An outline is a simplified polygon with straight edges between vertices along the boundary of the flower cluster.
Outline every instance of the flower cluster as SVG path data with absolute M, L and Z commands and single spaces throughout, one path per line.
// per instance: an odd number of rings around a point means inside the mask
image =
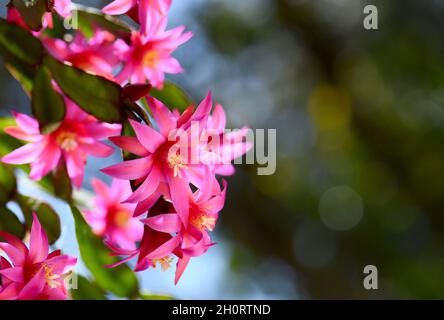
M 64 119 L 51 131 L 42 130 L 37 120 L 24 114 L 13 112 L 17 126 L 5 128 L 6 133 L 27 143 L 21 147 L 2 157 L 1 162 L 15 165 L 30 164 L 30 178 L 37 181 L 64 165 L 72 184 L 77 188 L 81 187 L 88 156 L 107 158 L 115 149 L 102 141 L 108 139 L 130 157 L 121 163 L 102 169 L 103 172 L 114 178 L 110 187 L 98 179 L 91 180 L 95 195 L 92 209 L 83 211 L 83 216 L 95 234 L 103 238 L 114 256 L 126 257 L 112 266 L 137 258 L 135 272 L 159 265 L 165 271 L 177 257 L 175 284 L 179 281 L 191 258 L 201 256 L 214 244 L 210 234 L 214 229 L 225 202 L 227 182 L 217 177 L 235 174 L 232 160 L 245 154 L 251 147 L 246 141 L 247 129 L 226 133 L 226 115 L 221 105 L 213 103 L 211 93 L 196 107 L 192 105 L 182 112 L 171 110 L 160 101 L 150 96 L 143 97 L 149 116 L 124 110 L 134 132 L 133 136 L 122 135 L 122 125 L 105 123 L 95 118 L 66 96 L 54 82 L 54 90 L 63 95 L 66 108 Z M 141 26 L 139 30 L 131 30 L 123 35 L 102 29 L 97 25 L 92 25 L 93 35 L 88 37 L 79 31 L 63 39 L 52 38 L 44 30 L 53 27 L 54 22 L 49 12 L 43 16 L 43 30 L 32 34 L 44 44 L 49 53 L 58 60 L 122 85 L 148 84 L 162 90 L 166 75 L 184 71 L 180 64 L 171 54 L 193 36 L 182 27 L 167 29 L 168 13 L 172 0 L 115 0 L 103 9 L 104 13 L 114 15 L 126 14 Z M 20 240 L 4 232 L 0 234 L 7 242 L 0 244 L 9 259 L 0 258 L 0 299 L 65 299 L 67 295 L 64 278 L 77 259 L 62 255 L 58 251 L 48 254 L 48 240 L 35 215 L 29 250 Z M 70 16 L 71 0 L 55 0 L 55 12 L 64 17 Z M 29 29 L 17 10 L 11 6 L 8 10 L 8 21 Z M 126 99 L 122 98 L 121 104 L 129 103 Z
M 49 253 L 48 239 L 36 215 L 33 214 L 33 224 L 32 224 L 29 248 L 19 239 L 14 236 L 0 230 L 0 238 L 4 238 L 7 242 L 0 242 L 0 248 L 7 255 L 8 261 L 5 257 L 0 257 L 0 300 L 65 300 L 67 297 L 67 282 L 69 276 L 77 261 L 75 257 L 64 255 L 58 250 Z
M 55 57 L 61 61 L 68 62 L 75 66 L 84 70 L 107 78 L 113 81 L 113 71 L 115 66 L 119 64 L 119 60 L 115 53 L 117 49 L 114 35 L 107 31 L 96 29 L 93 36 L 88 40 L 81 32 L 76 33 L 72 41 L 69 44 L 61 39 L 56 39 L 48 37 L 44 37 L 44 43 L 48 51 Z
M 147 217 L 142 220 L 145 225 L 144 235 L 139 248 L 135 250 L 128 250 L 109 244 L 116 254 L 127 256 L 123 263 L 138 256 L 136 272 L 160 263 L 164 269 L 172 260 L 173 255 L 178 257 L 176 276 L 176 284 L 192 256 L 197 257 L 206 252 L 213 244 L 209 234 L 214 228 L 225 201 L 226 183 L 221 187 L 215 175 L 228 175 L 234 172 L 231 162 L 234 158 L 246 153 L 251 146 L 244 141 L 246 132 L 241 130 L 228 135 L 224 133 L 226 118 L 221 106 L 217 105 L 212 115 L 213 102 L 210 94 L 196 109 L 192 106 L 182 114 L 172 112 L 159 101 L 153 98 L 147 98 L 149 106 L 154 118 L 156 127 L 134 121 L 130 121 L 137 137 L 113 137 L 109 139 L 125 151 L 135 154 L 140 157 L 104 169 L 103 171 L 114 178 L 135 181 L 136 190 L 123 202 L 135 204 L 134 216 L 138 217 L 147 213 Z
M 67 110 L 64 120 L 55 131 L 47 134 L 40 132 L 38 121 L 31 117 L 20 113 L 14 112 L 14 116 L 16 120 L 17 126 L 4 128 L 6 133 L 18 139 L 30 142 L 1 158 L 2 162 L 10 164 L 31 164 L 30 178 L 34 180 L 39 180 L 50 172 L 57 168 L 62 160 L 66 165 L 67 172 L 74 186 L 80 188 L 83 180 L 87 156 L 90 155 L 98 157 L 108 157 L 114 152 L 113 148 L 99 141 L 117 135 L 121 132 L 121 124 L 109 124 L 100 122 L 92 116 L 80 109 L 77 105 L 67 98 L 65 98 Z
M 116 0 L 103 9 L 103 12 L 113 15 L 127 14 L 140 24 L 140 30 L 132 32 L 131 38 L 129 44 L 122 40 L 117 41 L 117 46 L 116 54 L 125 62 L 123 68 L 116 78 L 119 83 L 124 84 L 128 82 L 135 83 L 143 83 L 148 80 L 152 86 L 158 88 L 162 88 L 165 76 L 165 73 L 174 74 L 183 72 L 181 65 L 171 54 L 182 44 L 188 41 L 192 36 L 191 32 L 184 33 L 184 27 L 182 26 L 170 30 L 166 30 L 168 19 L 167 12 L 171 5 L 172 0 Z
M 193 34 L 189 33 L 183 33 L 184 29 L 182 26 L 171 30 L 165 31 L 166 22 L 167 18 L 163 18 L 159 30 L 150 36 L 145 35 L 140 32 L 133 32 L 131 36 L 131 44 L 129 45 L 121 40 L 117 42 L 118 54 L 122 61 L 125 61 L 123 68 L 116 78 L 119 83 L 124 84 L 129 82 L 134 83 L 143 83 L 149 81 L 155 88 L 162 88 L 165 77 L 165 73 L 174 74 L 184 72 L 179 62 L 171 56 L 172 52 L 179 46 L 189 40 Z
M 148 81 L 154 87 L 162 89 L 166 74 L 175 74 L 183 72 L 183 69 L 178 61 L 171 54 L 181 45 L 188 41 L 192 36 L 192 32 L 184 32 L 185 28 L 182 26 L 167 30 L 168 17 L 167 12 L 173 0 L 117 0 L 102 9 L 104 13 L 114 15 L 127 14 L 140 24 L 140 30 L 131 30 L 131 36 L 127 39 L 117 38 L 110 33 L 94 26 L 95 30 L 93 37 L 88 38 L 79 31 L 76 32 L 74 38 L 68 42 L 61 39 L 54 39 L 39 32 L 34 32 L 35 36 L 39 36 L 50 53 L 61 61 L 70 62 L 75 66 L 89 72 L 94 73 L 115 81 L 122 85 L 129 83 L 144 83 Z M 56 0 L 54 6 L 57 13 L 63 17 L 70 17 L 73 6 L 70 0 Z M 8 11 L 8 21 L 18 24 L 23 27 L 28 28 L 15 8 L 11 7 Z M 50 13 L 45 13 L 43 27 L 53 28 L 53 21 Z

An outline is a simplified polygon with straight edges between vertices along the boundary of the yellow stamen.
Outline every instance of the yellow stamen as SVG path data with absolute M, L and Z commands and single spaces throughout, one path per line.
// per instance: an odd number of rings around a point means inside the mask
M 200 225 L 204 228 L 208 229 L 209 231 L 213 231 L 214 228 L 216 223 L 216 219 L 217 218 L 213 217 L 206 216 L 205 215 L 200 217 Z
M 75 133 L 66 131 L 62 131 L 57 137 L 56 139 L 56 143 L 60 146 L 60 148 L 68 152 L 73 151 L 78 147 L 78 144 L 76 140 L 77 135 Z
M 152 260 L 154 267 L 155 268 L 158 262 L 161 266 L 161 269 L 163 272 L 168 270 L 170 267 L 173 260 L 173 258 L 169 256 L 168 256 L 161 258 Z
M 170 154 L 168 157 L 168 162 L 171 169 L 172 167 L 175 179 L 177 177 L 182 178 L 182 175 L 180 170 L 187 167 L 186 164 L 186 163 L 182 157 L 178 154 L 174 153 L 175 154 Z
M 191 217 L 190 221 L 193 226 L 202 231 L 204 230 L 213 231 L 216 223 L 216 218 L 211 216 L 209 216 L 203 213 L 199 213 L 197 214 L 191 215 Z
M 47 285 L 51 288 L 56 288 L 60 286 L 61 286 L 61 284 L 59 280 L 61 275 L 53 274 L 53 267 L 51 267 L 45 264 L 43 264 L 42 268 L 44 269 L 45 273 L 45 278 Z
M 159 59 L 157 51 L 150 51 L 146 53 L 143 58 L 143 64 L 145 67 L 154 68 L 155 68 L 158 63 Z
M 129 221 L 128 217 L 128 213 L 124 211 L 120 211 L 118 212 L 117 212 L 114 218 L 115 225 L 119 227 L 124 227 L 128 225 Z

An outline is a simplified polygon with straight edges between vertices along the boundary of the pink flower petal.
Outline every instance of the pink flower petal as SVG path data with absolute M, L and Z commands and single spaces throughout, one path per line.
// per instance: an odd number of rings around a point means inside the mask
M 225 112 L 220 104 L 216 104 L 212 114 L 211 121 L 211 128 L 215 130 L 219 133 L 222 133 L 226 126 L 226 116 Z
M 18 238 L 10 234 L 3 231 L 0 231 L 0 237 L 3 237 L 6 241 L 17 249 L 22 253 L 26 255 L 28 254 L 28 250 L 25 244 Z
M 130 122 L 134 130 L 139 141 L 146 149 L 152 153 L 154 153 L 161 144 L 165 142 L 165 138 L 158 132 L 153 129 L 147 125 L 143 125 L 135 121 L 130 119 Z
M 45 276 L 45 272 L 44 268 L 41 268 L 34 276 L 23 288 L 18 296 L 19 301 L 20 300 L 33 300 L 37 298 L 42 292 L 45 286 L 46 282 Z
M 210 247 L 214 245 L 214 243 L 209 242 L 209 238 L 208 233 L 204 232 L 199 235 L 200 238 L 196 238 L 198 241 L 191 245 L 187 247 L 181 248 L 181 250 L 185 256 L 186 255 L 193 257 L 197 257 L 203 255 Z M 192 236 L 196 237 L 196 234 Z
M 133 259 L 137 256 L 137 253 L 133 254 L 128 257 L 113 264 L 108 265 L 104 266 L 108 268 L 113 268 L 123 264 Z
M 66 300 L 67 298 L 67 294 L 64 288 L 56 287 L 58 288 L 49 288 L 45 290 L 45 294 L 47 295 L 47 300 L 52 300 L 50 301 L 59 300 Z
M 37 161 L 31 163 L 31 167 L 30 178 L 37 181 L 54 169 L 56 168 L 60 160 L 61 156 L 61 151 L 59 147 L 53 142 L 49 142 Z
M 159 14 L 155 12 L 151 6 L 152 0 L 139 0 L 139 20 L 141 31 L 142 34 L 146 34 L 151 35 L 150 31 L 152 31 L 152 27 L 156 22 L 156 15 L 158 15 Z
M 101 171 L 108 175 L 112 176 L 112 177 L 124 180 L 134 180 L 142 178 L 146 176 L 150 171 L 152 164 L 152 158 L 150 156 L 142 158 L 123 162 L 103 169 Z
M 19 284 L 15 283 L 10 283 L 9 285 L 5 285 L 1 290 L 0 288 L 0 300 L 17 300 L 17 299 L 19 292 Z
M 15 118 L 17 125 L 25 132 L 32 135 L 40 133 L 39 129 L 39 125 L 37 120 L 27 115 L 13 111 L 13 114 Z
M 168 182 L 170 189 L 171 199 L 176 210 L 182 221 L 186 227 L 188 223 L 189 209 L 189 198 L 191 190 L 188 183 L 186 179 L 182 178 L 175 177 L 169 174 L 167 176 Z
M 178 260 L 176 268 L 175 279 L 175 286 L 178 283 L 189 262 L 191 258 L 191 257 L 184 255 L 186 256 L 184 256 Z
M 24 272 L 23 267 L 15 267 L 11 268 L 0 270 L 0 274 L 5 277 L 9 279 L 14 282 L 18 282 L 20 283 L 24 282 Z
M 223 208 L 225 204 L 226 193 L 227 189 L 227 183 L 224 179 L 223 182 L 224 188 L 220 195 L 218 195 L 213 197 L 208 200 L 202 205 L 202 209 L 203 209 L 209 212 L 216 213 L 220 212 Z
M 194 114 L 193 113 L 192 121 L 199 121 L 203 119 L 205 119 L 209 116 L 212 106 L 212 94 L 213 93 L 209 92 L 205 99 L 199 104 Z
M 144 200 L 138 203 L 134 211 L 133 217 L 138 217 L 143 214 L 147 212 L 158 200 L 161 196 L 162 195 L 158 192 L 156 192 Z
M 168 241 L 163 244 L 153 251 L 149 253 L 146 257 L 148 259 L 157 259 L 162 258 L 169 255 L 170 254 L 180 245 L 180 237 L 177 236 L 172 238 Z
M 46 234 L 41 225 L 36 214 L 33 212 L 33 223 L 31 228 L 30 245 L 29 254 L 27 258 L 29 262 L 35 263 L 39 263 L 43 261 L 47 258 L 48 254 L 49 248 L 48 240 Z
M 113 178 L 112 183 L 110 189 L 110 194 L 112 199 L 115 199 L 115 201 L 120 203 L 122 199 L 125 199 L 131 195 L 132 191 L 130 182 L 126 180 L 114 179 Z M 126 206 L 129 208 L 132 206 Z
M 12 262 L 14 266 L 23 266 L 25 262 L 26 256 L 18 249 L 10 244 L 6 243 L 1 243 L 0 241 L 0 249 L 4 251 L 8 257 L 11 262 Z
M 52 272 L 55 274 L 64 274 L 72 270 L 74 266 L 75 266 L 77 262 L 77 258 L 72 256 L 64 255 L 59 255 L 47 260 L 46 261 L 45 263 L 49 266 L 53 268 Z
M 163 59 L 161 64 L 162 70 L 163 72 L 173 74 L 181 73 L 184 71 L 180 64 L 178 60 L 172 57 L 168 57 L 164 59 Z
M 154 118 L 163 136 L 167 137 L 169 135 L 170 131 L 174 129 L 176 125 L 175 121 L 171 112 L 163 103 L 151 97 L 147 97 L 147 101 Z
M 117 136 L 120 134 L 121 130 L 121 125 L 119 124 L 110 124 L 104 123 L 95 122 L 91 123 L 88 123 L 83 126 L 88 134 L 88 136 L 98 140 L 106 139 L 113 136 Z
M 217 175 L 226 176 L 230 176 L 234 175 L 235 171 L 235 167 L 233 165 L 229 164 L 228 165 L 226 164 L 227 165 L 222 165 L 216 168 L 215 172 Z
M 109 199 L 109 189 L 107 185 L 103 182 L 100 180 L 96 178 L 93 178 L 91 182 L 93 188 L 96 195 L 106 200 L 107 202 Z
M 125 151 L 126 151 L 139 156 L 146 156 L 149 154 L 148 150 L 144 148 L 142 144 L 139 142 L 137 138 L 128 136 L 116 136 L 114 137 L 110 137 L 109 140 L 119 147 Z
M 36 160 L 40 155 L 44 149 L 45 145 L 39 142 L 37 143 L 30 143 L 23 146 L 15 150 L 2 158 L 2 162 L 10 164 L 18 164 L 16 165 L 30 163 Z
M 128 199 L 123 202 L 126 203 L 137 203 L 145 199 L 153 194 L 156 190 L 159 185 L 161 178 L 161 171 L 158 166 L 154 165 L 151 171 L 142 184 Z
M 82 184 L 84 175 L 84 168 L 86 163 L 86 159 L 83 153 L 77 150 L 73 152 L 66 152 L 64 156 L 66 163 L 68 175 L 70 178 L 73 184 L 76 188 L 80 188 Z
M 144 271 L 145 270 L 149 268 L 152 264 L 151 260 L 145 258 L 140 261 L 138 261 L 134 270 L 136 272 Z
M 116 0 L 111 3 L 102 9 L 102 11 L 106 14 L 115 15 L 119 15 L 127 13 L 132 7 L 136 5 L 137 1 L 135 0 Z
M 17 139 L 26 141 L 33 142 L 39 141 L 43 137 L 41 135 L 37 134 L 31 134 L 27 133 L 20 128 L 18 127 L 6 127 L 4 130 L 7 134 Z
M 175 212 L 171 214 L 164 214 L 158 215 L 141 220 L 144 223 L 154 230 L 161 232 L 170 233 L 174 233 L 179 231 L 181 227 L 181 221 L 179 217 Z
M 80 144 L 80 148 L 86 153 L 95 157 L 104 157 L 102 158 L 109 157 L 114 152 L 113 148 L 101 142 L 93 141 L 95 142 L 89 143 L 82 143 Z

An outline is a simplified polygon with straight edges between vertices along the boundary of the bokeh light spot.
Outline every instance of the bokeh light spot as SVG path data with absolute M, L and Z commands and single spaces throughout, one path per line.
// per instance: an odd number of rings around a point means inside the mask
M 337 186 L 326 191 L 322 196 L 319 205 L 319 211 L 321 219 L 326 226 L 337 231 L 343 231 L 350 230 L 358 224 L 362 218 L 363 214 L 363 206 L 361 197 L 352 189 L 346 186 Z
M 309 112 L 316 126 L 321 130 L 338 129 L 345 127 L 349 123 L 351 116 L 351 99 L 346 91 L 339 87 L 328 85 L 321 85 L 314 89 L 309 101 Z

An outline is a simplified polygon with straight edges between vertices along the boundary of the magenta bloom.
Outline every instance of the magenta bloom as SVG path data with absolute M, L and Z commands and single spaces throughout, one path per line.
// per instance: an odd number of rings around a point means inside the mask
M 17 127 L 9 127 L 5 128 L 5 132 L 14 137 L 21 140 L 30 142 L 0 159 L 2 162 L 15 165 L 31 163 L 30 179 L 39 180 L 51 171 L 56 168 L 60 161 L 65 161 L 68 173 L 73 184 L 78 188 L 81 186 L 84 174 L 84 169 L 88 155 L 99 157 L 109 157 L 113 152 L 113 148 L 99 141 L 111 137 L 120 134 L 121 125 L 102 123 L 83 111 L 71 101 L 66 98 L 67 112 L 64 120 L 55 131 L 48 134 L 40 133 L 38 121 L 26 115 L 18 113 L 14 113 L 17 125 Z
M 49 248 L 47 237 L 38 220 L 37 216 L 33 214 L 34 220 L 32 225 L 29 250 L 21 240 L 7 233 L 0 231 L 0 237 L 5 239 L 8 242 L 0 242 L 0 248 L 6 255 L 9 261 L 0 256 L 0 300 L 65 300 L 67 297 L 67 288 L 65 283 L 65 279 L 71 272 L 77 261 L 75 257 L 65 255 L 61 255 L 60 250 L 55 251 L 48 254 Z
M 55 39 L 47 37 L 43 38 L 43 42 L 50 53 L 55 57 L 61 61 L 65 61 L 69 62 L 75 66 L 84 70 L 90 72 L 103 76 L 111 80 L 113 79 L 113 70 L 120 62 L 114 51 L 114 45 L 115 37 L 111 33 L 96 29 L 92 38 L 88 39 L 80 32 L 76 33 L 72 42 L 68 43 L 60 39 Z
M 194 111 L 192 106 L 181 115 L 175 112 L 170 112 L 161 102 L 148 97 L 148 102 L 159 131 L 153 129 L 149 126 L 132 121 L 132 125 L 136 133 L 136 137 L 111 137 L 114 143 L 125 150 L 142 157 L 102 170 L 112 176 L 122 179 L 136 180 L 140 186 L 125 202 L 138 203 L 134 215 L 140 215 L 148 211 L 148 218 L 142 220 L 146 225 L 140 248 L 136 250 L 123 250 L 112 246 L 116 255 L 128 256 L 124 261 L 138 257 L 136 272 L 160 264 L 164 270 L 172 261 L 174 256 L 178 257 L 176 276 L 176 284 L 191 258 L 203 255 L 213 244 L 208 232 L 214 229 L 218 216 L 224 205 L 226 185 L 222 191 L 215 177 L 216 171 L 227 166 L 231 167 L 231 160 L 247 151 L 250 146 L 242 141 L 246 133 L 239 131 L 225 135 L 225 114 L 221 106 L 217 105 L 212 116 L 210 113 L 212 106 L 211 94 Z M 201 159 L 216 158 L 223 162 L 190 162 L 190 157 L 197 156 Z M 191 192 L 190 183 L 199 189 L 195 193 Z M 223 144 L 213 143 L 213 138 Z M 167 201 L 159 199 L 162 194 Z M 159 203 L 164 205 L 159 210 Z M 185 150 L 187 154 L 181 154 Z
M 199 190 L 194 193 L 188 192 L 187 197 L 190 210 L 189 221 L 186 228 L 169 200 L 160 199 L 148 212 L 148 218 L 142 220 L 145 224 L 144 234 L 139 249 L 133 250 L 125 250 L 109 245 L 115 255 L 127 256 L 126 258 L 115 265 L 126 262 L 136 257 L 138 257 L 135 271 L 142 271 L 150 267 L 155 267 L 159 264 L 163 270 L 168 269 L 176 256 L 178 259 L 175 280 L 176 285 L 185 270 L 191 258 L 200 256 L 206 252 L 214 244 L 211 240 L 209 232 L 213 231 L 218 220 L 219 212 L 223 209 L 226 195 L 226 183 L 224 180 L 224 190 L 221 190 L 217 182 L 213 185 L 203 190 Z
M 212 106 L 211 94 L 206 97 L 193 114 L 191 108 L 178 118 L 160 102 L 152 98 L 148 98 L 151 109 L 159 131 L 155 131 L 152 127 L 130 120 L 132 126 L 136 133 L 136 137 L 113 137 L 109 139 L 122 149 L 142 157 L 141 158 L 124 162 L 104 169 L 101 171 L 115 178 L 126 180 L 136 180 L 139 186 L 137 190 L 125 201 L 129 203 L 138 203 L 135 213 L 136 216 L 144 213 L 155 203 L 162 193 L 170 195 L 175 207 L 183 222 L 187 224 L 189 211 L 187 196 L 189 192 L 189 184 L 192 183 L 198 187 L 202 186 L 203 181 L 208 181 L 205 177 L 212 174 L 204 163 L 191 163 L 190 158 L 200 152 L 199 133 L 193 135 L 190 131 L 192 122 L 205 124 Z M 184 150 L 188 154 L 183 154 Z M 182 139 L 183 135 L 187 138 Z
M 226 115 L 224 109 L 220 104 L 216 104 L 212 114 L 208 118 L 205 129 L 201 135 L 201 141 L 203 141 L 203 149 L 201 153 L 202 160 L 208 164 L 217 175 L 228 176 L 235 174 L 235 167 L 231 164 L 233 160 L 240 157 L 248 152 L 252 148 L 252 144 L 246 140 L 249 129 L 245 127 L 239 130 L 234 130 L 229 132 L 225 132 L 226 128 Z
M 165 30 L 167 18 L 163 18 L 159 29 L 153 36 L 149 37 L 137 32 L 133 32 L 131 39 L 131 43 L 129 46 L 122 40 L 117 41 L 116 46 L 119 48 L 121 60 L 125 62 L 122 71 L 118 74 L 116 78 L 119 83 L 123 84 L 129 81 L 132 83 L 144 83 L 148 81 L 154 87 L 162 89 L 165 77 L 165 73 L 174 74 L 184 72 L 179 62 L 174 58 L 171 55 L 180 45 L 188 41 L 192 36 L 191 32 L 184 33 L 184 27 L 179 27 L 166 31 Z
M 213 231 L 216 225 L 220 211 L 223 209 L 226 195 L 226 183 L 224 180 L 224 190 L 220 189 L 219 183 L 212 184 L 208 183 L 206 188 L 189 195 L 189 223 L 185 225 L 181 223 L 179 216 L 174 213 L 161 214 L 153 216 L 149 213 L 147 219 L 142 220 L 147 226 L 157 232 L 162 232 L 175 235 L 170 242 L 175 239 L 180 240 L 180 245 L 173 250 L 179 258 L 176 271 L 175 282 L 177 284 L 192 257 L 197 257 L 203 255 L 209 248 L 215 244 L 211 240 L 209 232 Z M 142 242 L 139 261 L 144 258 L 143 254 L 143 244 Z M 139 268 L 141 268 L 141 263 L 139 262 Z
M 143 224 L 137 219 L 132 217 L 135 205 L 131 204 L 121 204 L 123 200 L 128 198 L 131 192 L 130 182 L 114 179 L 110 188 L 98 179 L 94 179 L 92 183 L 96 196 L 94 200 L 94 210 L 85 211 L 84 214 L 86 220 L 92 228 L 95 234 L 105 238 L 107 242 L 124 249 L 133 250 L 136 248 L 136 242 L 141 240 L 143 232 Z
M 147 212 L 147 218 L 140 220 L 145 223 L 144 233 L 139 249 L 129 250 L 110 245 L 115 255 L 127 256 L 122 262 L 137 258 L 136 272 L 159 264 L 166 269 L 176 255 L 178 259 L 175 281 L 179 280 L 191 258 L 203 255 L 213 244 L 209 232 L 213 230 L 225 201 L 226 181 L 222 190 L 216 179 L 217 174 L 228 175 L 234 172 L 231 161 L 247 152 L 251 148 L 250 144 L 244 141 L 248 132 L 247 128 L 231 132 L 225 131 L 226 117 L 222 107 L 218 104 L 211 115 L 212 101 L 210 93 L 196 109 L 192 106 L 181 114 L 176 111 L 172 112 L 160 102 L 148 96 L 147 100 L 156 125 L 154 130 L 152 126 L 130 121 L 137 137 L 110 137 L 111 141 L 124 150 L 141 157 L 106 168 L 104 172 L 118 179 L 133 180 L 138 187 L 124 203 L 138 203 L 133 213 L 137 217 Z
M 159 22 L 167 13 L 173 0 L 115 0 L 104 8 L 102 10 L 104 13 L 112 15 L 119 15 L 128 13 L 132 17 L 141 24 L 141 34 L 148 35 L 152 30 L 156 28 Z

